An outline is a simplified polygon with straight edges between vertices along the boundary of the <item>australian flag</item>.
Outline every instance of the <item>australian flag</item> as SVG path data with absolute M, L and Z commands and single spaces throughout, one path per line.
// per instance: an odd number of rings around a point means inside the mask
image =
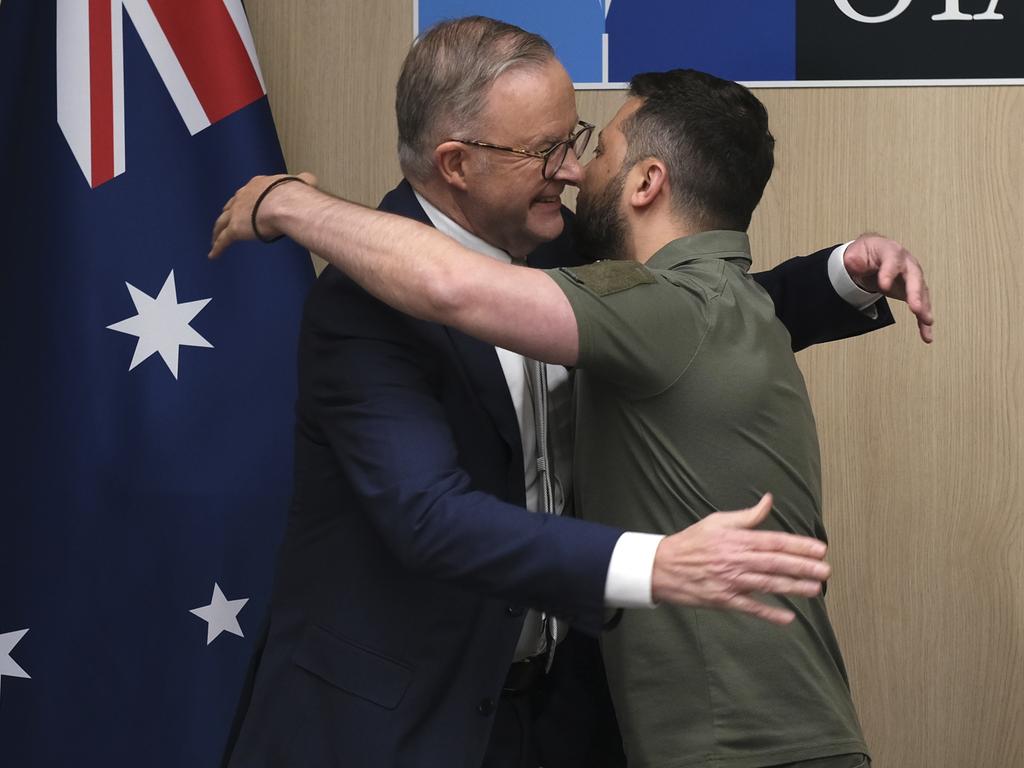
M 252 175 L 284 170 L 242 0 L 0 0 L 0 214 L 3 447 L 0 514 L 0 767 L 13 768 L 215 766 L 223 748 L 254 640 L 258 639 L 290 492 L 295 343 L 302 301 L 313 272 L 291 244 L 246 244 L 220 263 L 206 261 L 212 225 L 227 198 Z

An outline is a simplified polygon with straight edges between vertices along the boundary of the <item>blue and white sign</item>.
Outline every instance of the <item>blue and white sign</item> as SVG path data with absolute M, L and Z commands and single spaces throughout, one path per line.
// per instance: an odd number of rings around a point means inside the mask
M 623 88 L 636 73 L 681 67 L 698 69 L 755 86 L 798 86 L 1024 84 L 1024 3 L 1003 0 L 414 0 L 414 34 L 418 34 L 441 20 L 470 15 L 490 16 L 522 27 L 548 38 L 579 88 Z

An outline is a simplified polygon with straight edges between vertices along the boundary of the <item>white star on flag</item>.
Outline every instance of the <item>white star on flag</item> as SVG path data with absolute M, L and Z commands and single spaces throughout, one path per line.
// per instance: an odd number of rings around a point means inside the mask
M 16 663 L 10 655 L 13 649 L 29 630 L 21 630 L 0 634 L 0 682 L 2 682 L 3 675 L 18 678 L 30 679 L 30 675 Z
M 232 600 L 227 600 L 216 582 L 215 582 L 210 604 L 192 609 L 191 613 L 201 618 L 208 623 L 208 629 L 207 646 L 223 632 L 227 631 L 240 637 L 244 636 L 236 616 L 247 602 L 248 598 Z
M 107 327 L 108 329 L 139 337 L 129 371 L 155 353 L 159 353 L 173 375 L 177 380 L 179 346 L 188 346 L 210 348 L 214 346 L 192 328 L 189 324 L 211 299 L 205 299 L 182 303 L 177 302 L 173 269 L 155 299 L 129 283 L 126 284 L 138 314 Z

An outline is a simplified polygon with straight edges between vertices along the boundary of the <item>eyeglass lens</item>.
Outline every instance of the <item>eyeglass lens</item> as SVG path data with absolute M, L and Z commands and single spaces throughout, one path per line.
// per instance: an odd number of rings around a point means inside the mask
M 589 142 L 593 128 L 588 126 L 583 128 L 574 136 L 559 144 L 546 156 L 543 172 L 544 179 L 551 179 L 561 169 L 571 144 L 577 160 L 581 158 Z

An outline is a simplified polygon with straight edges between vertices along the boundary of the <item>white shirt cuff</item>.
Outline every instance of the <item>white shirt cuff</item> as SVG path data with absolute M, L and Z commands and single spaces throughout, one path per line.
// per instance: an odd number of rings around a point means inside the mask
M 655 534 L 628 532 L 621 534 L 614 548 L 610 559 L 605 588 L 605 605 L 614 608 L 654 608 L 655 604 L 652 598 L 652 585 L 654 561 L 657 548 L 664 536 Z
M 835 290 L 840 297 L 855 308 L 873 318 L 877 318 L 877 309 L 874 305 L 883 294 L 865 291 L 856 284 L 845 267 L 844 258 L 847 247 L 854 241 L 850 241 L 834 249 L 828 260 L 828 275 Z

